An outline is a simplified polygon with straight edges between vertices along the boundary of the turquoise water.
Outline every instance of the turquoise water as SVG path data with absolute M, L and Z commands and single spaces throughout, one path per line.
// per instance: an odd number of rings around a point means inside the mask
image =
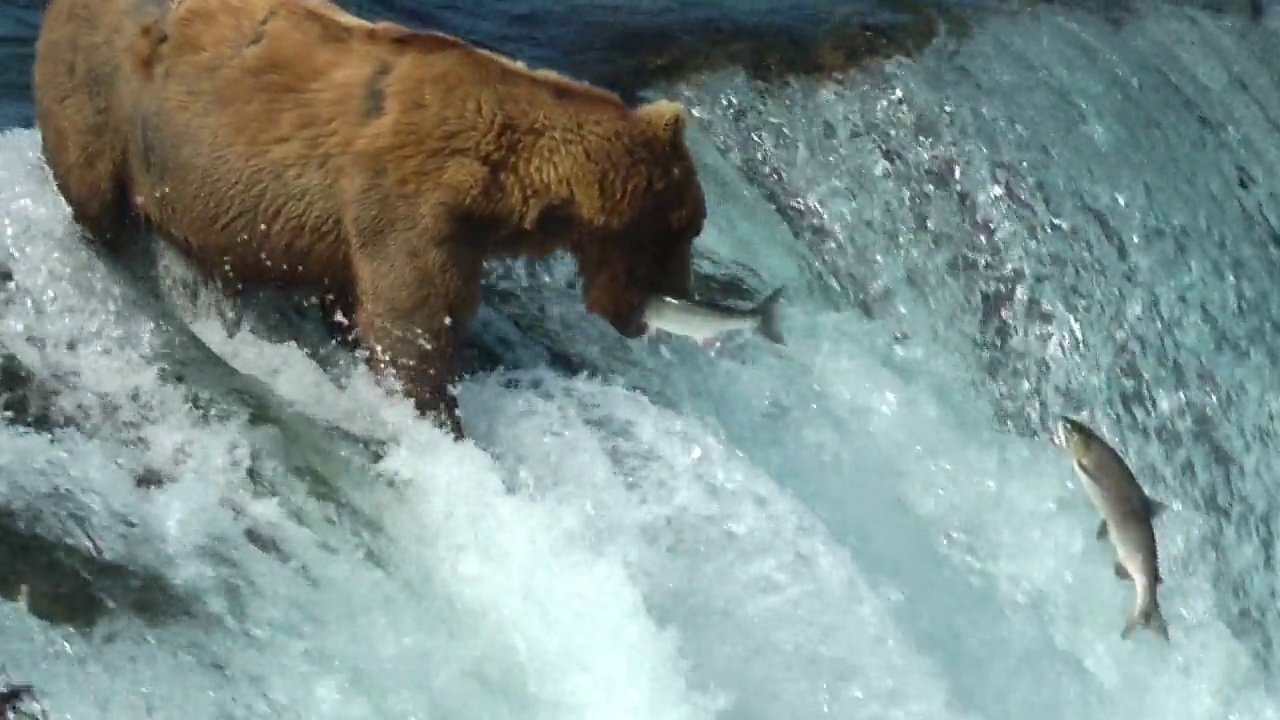
M 319 330 L 283 311 L 278 297 L 252 298 L 234 335 L 222 319 L 234 314 L 165 251 L 153 260 L 161 301 L 84 249 L 46 173 L 30 123 L 0 135 L 0 257 L 16 278 L 3 295 L 0 347 L 35 376 L 68 426 L 0 432 L 0 519 L 73 555 L 98 559 L 87 583 L 111 610 L 88 630 L 38 619 L 13 602 L 0 602 L 0 660 L 11 675 L 37 683 L 55 718 L 640 718 L 1204 719 L 1280 717 L 1275 688 L 1274 392 L 1280 96 L 1272 26 L 1185 9 L 1157 8 L 1120 25 L 1061 6 L 1037 14 L 991 15 L 967 38 L 833 84 L 760 87 L 729 71 L 661 90 L 689 102 L 698 120 L 691 136 L 712 209 L 698 259 L 703 272 L 732 275 L 756 297 L 785 284 L 785 349 L 743 338 L 709 353 L 684 341 L 624 342 L 582 309 L 565 259 L 495 267 L 478 333 L 507 367 L 473 374 L 459 388 L 468 442 L 457 446 L 376 387 L 355 360 L 319 347 Z M 1113 579 L 1109 548 L 1092 540 L 1097 519 L 1044 429 L 1058 413 L 1083 414 L 1121 447 L 1150 493 L 1172 506 L 1159 523 L 1170 646 L 1144 634 L 1118 639 L 1133 589 Z M 41 587 L 39 568 L 11 571 L 3 582 Z M 135 486 L 146 472 L 172 480 L 156 490 Z

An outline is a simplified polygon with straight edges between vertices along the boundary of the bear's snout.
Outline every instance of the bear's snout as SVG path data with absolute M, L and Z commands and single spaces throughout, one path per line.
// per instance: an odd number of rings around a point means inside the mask
M 642 312 L 637 312 L 622 323 L 614 325 L 617 332 L 626 338 L 631 339 L 637 338 L 643 336 L 647 330 L 647 323 L 644 322 Z
M 642 336 L 647 328 L 643 318 L 643 305 L 639 303 L 622 303 L 616 302 L 607 307 L 602 307 L 589 302 L 587 309 L 606 320 L 616 332 L 626 338 L 630 339 Z

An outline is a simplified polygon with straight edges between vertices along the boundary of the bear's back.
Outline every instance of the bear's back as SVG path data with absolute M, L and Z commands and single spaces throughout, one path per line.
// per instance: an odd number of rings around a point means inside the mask
M 516 59 L 474 45 L 458 37 L 435 31 L 414 29 L 388 21 L 370 22 L 349 13 L 335 4 L 318 0 L 230 0 L 271 3 L 297 23 L 296 30 L 305 34 L 308 44 L 340 44 L 353 55 L 364 54 L 381 56 L 394 64 L 404 64 L 425 73 L 447 72 L 475 87 L 501 87 L 507 94 L 523 90 L 553 103 L 569 103 L 578 108 L 590 108 L 621 118 L 630 111 L 618 95 L 602 88 L 570 78 L 550 70 L 530 68 Z
M 367 83 L 369 78 L 399 78 L 394 83 L 402 88 L 428 88 L 438 96 L 465 88 L 484 96 L 485 104 L 495 111 L 498 106 L 518 106 L 519 114 L 538 113 L 563 116 L 566 109 L 610 123 L 626 124 L 631 111 L 615 93 L 547 70 L 530 68 L 516 60 L 440 32 L 413 29 L 391 22 L 369 22 L 325 0 L 177 0 L 166 24 L 169 28 L 151 50 L 162 60 L 167 55 L 189 66 L 188 75 L 205 75 L 214 72 L 233 78 L 231 66 L 239 65 L 293 88 L 334 86 L 334 93 L 314 93 L 336 100 L 338 92 L 354 91 L 351 83 Z M 141 63 L 150 74 L 150 60 Z

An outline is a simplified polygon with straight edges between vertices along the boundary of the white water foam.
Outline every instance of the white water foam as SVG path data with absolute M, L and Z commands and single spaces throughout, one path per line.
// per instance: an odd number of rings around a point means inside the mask
M 84 635 L 40 624 L 12 603 L 0 610 L 0 654 L 11 674 L 34 681 L 58 717 L 245 717 L 706 718 L 713 701 L 687 689 L 677 637 L 651 620 L 624 566 L 584 545 L 563 513 L 505 492 L 501 468 L 472 444 L 454 445 L 437 430 L 411 418 L 406 402 L 388 400 L 357 380 L 344 390 L 305 374 L 317 368 L 297 347 L 265 347 L 246 332 L 223 344 L 311 384 L 311 400 L 361 408 L 380 421 L 369 434 L 390 433 L 391 450 L 367 475 L 336 478 L 351 503 L 375 514 L 382 529 L 374 564 L 338 517 L 300 527 L 282 507 L 308 503 L 299 496 L 281 500 L 255 492 L 249 473 L 257 429 L 243 415 L 211 420 L 183 404 L 181 389 L 160 381 L 150 352 L 166 329 L 156 324 L 79 242 L 39 160 L 37 135 L 20 129 L 0 137 L 0 183 L 9 261 L 19 281 L 3 327 L 3 343 L 49 378 L 65 377 L 67 402 L 115 408 L 91 438 L 71 429 L 50 437 L 13 429 L 3 434 L 4 504 L 31 525 L 59 533 L 79 546 L 92 536 L 108 559 L 158 571 L 202 611 L 199 618 L 150 628 L 130 616 L 112 618 Z M 158 490 L 137 490 L 129 469 L 157 465 L 174 482 Z M 288 561 L 261 553 L 242 536 L 249 523 L 272 537 Z M 118 440 L 129 427 L 141 427 L 141 443 Z
M 292 497 L 263 496 L 250 477 L 271 440 L 243 412 L 210 419 L 187 406 L 182 388 L 163 381 L 155 359 L 168 328 L 149 318 L 145 304 L 81 245 L 39 159 L 37 135 L 19 129 L 1 137 L 0 206 L 4 208 L 8 260 L 18 280 L 3 330 L 5 345 L 58 387 L 94 431 L 61 430 L 52 437 L 15 429 L 4 434 L 4 504 L 37 528 L 80 547 L 91 537 L 108 559 L 157 572 L 197 609 L 196 617 L 151 627 L 126 613 L 83 634 L 43 624 L 12 603 L 0 610 L 0 651 L 12 675 L 35 681 L 57 717 L 264 717 L 691 718 L 768 717 L 825 711 L 848 717 L 957 717 L 928 663 L 893 629 L 891 591 L 873 586 L 805 508 L 705 428 L 606 382 L 501 374 L 464 384 L 462 399 L 470 430 L 495 458 L 469 443 L 457 446 L 412 417 L 407 402 L 385 398 L 358 369 L 347 383 L 334 384 L 297 345 L 268 343 L 245 331 L 230 339 L 213 316 L 197 322 L 198 332 L 232 363 L 260 376 L 301 409 L 390 443 L 386 456 L 364 476 L 338 477 L 345 502 L 378 519 L 378 537 L 355 542 L 353 526 L 305 496 L 303 482 L 277 479 Z M 137 490 L 133 474 L 144 466 L 158 467 L 174 482 L 159 489 Z M 270 536 L 287 560 L 263 554 L 243 536 L 246 525 Z M 616 436 L 615 421 L 643 434 L 641 441 Z M 507 389 L 513 379 L 533 384 L 531 389 Z M 581 514 L 584 504 L 612 512 Z M 684 461 L 697 447 L 701 462 Z
M 876 441 L 876 451 L 898 459 L 895 486 L 944 539 L 948 555 L 974 578 L 994 584 L 1010 616 L 1025 608 L 1053 637 L 1042 656 L 1018 669 L 1010 693 L 1028 676 L 1054 677 L 1035 666 L 1055 652 L 1078 659 L 1096 681 L 1097 709 L 1081 710 L 1074 698 L 1045 717 L 1275 717 L 1277 709 L 1261 659 L 1274 659 L 1274 489 L 1270 471 L 1275 411 L 1256 394 L 1275 383 L 1267 340 L 1276 321 L 1273 165 L 1278 104 L 1273 30 L 1214 15 L 1158 9 L 1118 28 L 1080 12 L 1044 11 L 987 22 L 962 44 L 831 85 L 801 81 L 763 98 L 739 74 L 727 73 L 687 87 L 687 97 L 738 164 L 762 178 L 784 177 L 780 203 L 820 229 L 806 238 L 851 298 L 869 297 L 879 320 L 859 334 L 858 352 L 840 337 L 861 323 L 837 319 L 823 341 L 846 352 L 801 351 L 821 379 L 815 398 Z M 1014 441 L 989 421 L 1011 407 L 1038 421 L 1081 410 L 1123 447 L 1150 490 L 1179 509 L 1158 521 L 1166 583 L 1161 594 L 1176 639 L 1171 647 L 1116 640 L 1132 591 L 1111 577 L 1109 549 L 1091 539 L 1096 522 L 1059 454 L 1042 441 Z M 976 352 L 973 341 L 995 314 L 1013 331 L 1000 350 Z M 995 664 L 1013 641 L 991 643 L 991 657 L 964 659 Z M 901 329 L 913 338 L 894 352 L 888 337 Z M 997 694 L 990 667 L 975 678 Z M 809 503 L 831 528 L 825 503 Z M 988 308 L 983 292 L 1005 304 Z

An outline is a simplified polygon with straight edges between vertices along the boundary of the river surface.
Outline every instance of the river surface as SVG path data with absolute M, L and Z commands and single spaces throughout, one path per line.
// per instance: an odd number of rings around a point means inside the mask
M 0 14 L 0 261 L 12 276 L 0 289 L 0 384 L 10 419 L 0 436 L 0 663 L 11 677 L 34 683 L 52 718 L 442 718 L 546 720 L 889 720 L 1265 720 L 1278 718 L 1277 423 L 1280 399 L 1280 60 L 1276 24 L 1186 4 L 1045 4 L 1025 12 L 968 2 L 974 23 L 915 57 L 874 64 L 836 78 L 763 83 L 730 66 L 650 88 L 687 103 L 696 119 L 689 136 L 707 191 L 711 219 L 697 247 L 700 277 L 749 301 L 785 285 L 784 348 L 739 336 L 710 351 L 678 338 L 626 342 L 582 308 L 569 259 L 494 264 L 459 394 L 468 441 L 457 445 L 376 386 L 355 358 L 327 344 L 314 318 L 266 292 L 231 308 L 162 246 L 134 273 L 104 262 L 82 243 L 40 157 L 28 81 L 40 6 L 23 0 Z M 349 6 L 360 12 L 455 32 L 544 66 L 590 66 L 603 28 L 644 24 L 680 30 L 710 21 L 806 24 L 850 5 L 692 2 L 426 3 L 388 0 Z M 1113 550 L 1093 538 L 1098 519 L 1046 431 L 1065 412 L 1085 418 L 1122 450 L 1148 491 L 1171 508 L 1158 521 L 1169 645 L 1146 632 L 1119 639 L 1134 591 L 1112 575 Z

